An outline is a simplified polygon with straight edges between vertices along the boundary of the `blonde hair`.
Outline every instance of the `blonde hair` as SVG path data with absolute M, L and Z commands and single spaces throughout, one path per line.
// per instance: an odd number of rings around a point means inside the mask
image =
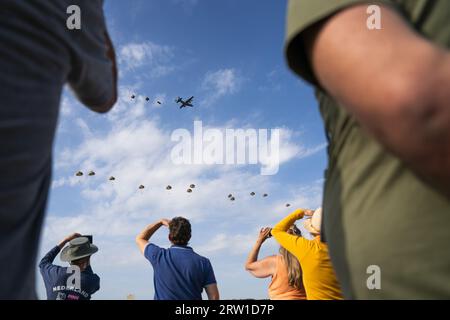
M 279 251 L 284 261 L 287 268 L 288 274 L 288 281 L 290 286 L 300 290 L 303 289 L 302 274 L 302 270 L 299 262 L 297 258 L 287 250 L 281 246 Z M 294 224 L 288 231 L 288 233 L 294 235 L 301 236 L 301 232 Z

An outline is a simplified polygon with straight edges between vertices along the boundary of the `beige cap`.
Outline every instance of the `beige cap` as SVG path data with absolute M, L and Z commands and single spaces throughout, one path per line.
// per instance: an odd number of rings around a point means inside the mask
M 305 229 L 313 235 L 320 235 L 321 231 L 322 213 L 322 208 L 319 208 L 314 211 L 314 213 L 311 218 L 304 220 L 303 225 Z

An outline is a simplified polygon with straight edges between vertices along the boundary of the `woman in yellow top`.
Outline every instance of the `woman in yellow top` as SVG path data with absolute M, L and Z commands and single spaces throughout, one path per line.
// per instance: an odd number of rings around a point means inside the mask
M 261 278 L 266 278 L 271 276 L 272 280 L 269 286 L 268 292 L 270 300 L 306 300 L 306 295 L 302 281 L 302 272 L 298 260 L 284 248 L 280 247 L 280 254 L 267 257 L 261 260 L 258 260 L 259 251 L 265 240 L 271 236 L 271 228 L 262 228 L 255 245 L 250 253 L 245 266 L 250 273 L 256 277 Z M 289 229 L 288 233 L 300 235 L 300 230 L 293 226 Z
M 285 248 L 299 260 L 303 275 L 303 282 L 308 300 L 333 300 L 342 299 L 342 293 L 329 257 L 327 244 L 321 242 L 320 235 L 322 209 L 317 209 L 316 211 L 308 210 L 298 209 L 282 220 L 272 229 L 271 233 L 281 246 Z M 304 221 L 304 227 L 315 237 L 312 241 L 299 236 L 290 234 L 288 231 L 295 221 L 303 218 L 305 215 L 313 217 Z

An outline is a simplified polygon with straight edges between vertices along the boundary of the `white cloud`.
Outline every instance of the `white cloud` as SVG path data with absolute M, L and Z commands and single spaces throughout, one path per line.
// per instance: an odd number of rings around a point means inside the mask
M 293 131 L 289 129 L 285 128 L 274 128 L 279 134 L 279 141 L 273 145 L 272 142 L 276 137 L 274 137 L 274 130 L 272 130 L 272 135 L 267 143 L 270 147 L 278 145 L 278 150 L 270 150 L 270 156 L 260 155 L 260 160 L 263 167 L 264 172 L 272 174 L 276 174 L 278 171 L 281 164 L 289 161 L 297 157 L 301 149 L 299 145 L 293 142 L 293 136 L 295 135 Z
M 252 234 L 239 234 L 231 235 L 223 233 L 219 233 L 205 244 L 196 248 L 197 251 L 202 254 L 207 255 L 215 254 L 226 251 L 228 255 L 229 254 L 234 255 L 240 255 L 249 252 L 250 248 L 255 243 L 256 236 Z
M 264 78 L 262 79 L 263 83 L 257 88 L 261 91 L 280 91 L 282 88 L 281 84 L 282 82 L 282 77 L 283 75 L 282 70 L 279 66 L 266 74 Z
M 77 116 L 78 112 L 81 108 L 80 104 L 76 101 L 73 95 L 64 94 L 62 97 L 60 107 L 60 113 L 58 119 L 58 133 L 68 132 L 70 130 L 69 125 L 73 118 Z M 64 93 L 67 93 L 71 91 L 68 86 L 64 86 Z
M 62 100 L 60 109 L 61 113 L 61 115 L 65 117 L 69 116 L 73 114 L 73 107 L 71 103 L 69 101 L 67 97 L 63 97 Z
M 86 121 L 81 118 L 76 118 L 75 121 L 75 123 L 81 131 L 83 135 L 86 139 L 90 139 L 93 135 L 91 130 L 86 122 Z
M 201 104 L 208 106 L 213 104 L 219 99 L 224 96 L 234 94 L 239 91 L 241 85 L 243 80 L 235 69 L 231 68 L 232 69 L 222 69 L 215 71 L 211 71 L 207 73 L 204 77 L 202 84 L 202 89 L 208 93 L 204 100 Z
M 80 184 L 80 179 L 75 176 L 70 176 L 72 177 L 61 177 L 57 179 L 52 181 L 52 189 L 61 188 L 59 187 L 68 186 L 74 186 L 78 184 Z
M 324 143 L 308 148 L 301 146 L 298 154 L 298 158 L 301 159 L 311 156 L 321 151 L 327 147 L 327 143 Z
M 220 233 L 215 236 L 206 243 L 203 244 L 196 247 L 196 251 L 203 255 L 210 256 L 216 256 L 225 254 L 228 256 L 241 256 L 244 263 L 244 257 L 249 253 L 257 238 L 260 228 L 252 228 L 250 233 L 242 234 Z M 278 245 L 274 242 L 265 242 L 265 250 L 270 249 L 274 252 L 276 252 Z
M 174 49 L 168 46 L 156 44 L 152 42 L 148 41 L 147 42 L 137 43 L 129 43 L 121 47 L 118 51 L 118 61 L 122 68 L 120 69 L 127 71 L 134 70 L 141 67 L 146 67 L 146 74 L 154 78 L 164 76 L 169 74 L 176 69 L 172 63 L 174 55 Z
M 267 172 L 277 172 L 280 165 L 284 163 L 288 162 L 294 159 L 303 159 L 314 155 L 324 149 L 328 145 L 325 143 L 310 147 L 307 147 L 301 144 L 295 142 L 299 134 L 296 132 L 288 128 L 276 128 L 279 132 L 279 143 L 278 156 L 273 156 L 273 154 L 269 157 L 260 159 L 264 169 Z M 273 135 L 270 139 L 270 141 L 273 139 Z M 271 141 L 267 144 L 271 145 Z
M 237 91 L 239 79 L 236 73 L 235 69 L 223 69 L 216 71 L 207 73 L 204 79 L 203 84 L 204 89 L 212 89 L 216 91 L 218 95 L 222 95 L 235 93 Z

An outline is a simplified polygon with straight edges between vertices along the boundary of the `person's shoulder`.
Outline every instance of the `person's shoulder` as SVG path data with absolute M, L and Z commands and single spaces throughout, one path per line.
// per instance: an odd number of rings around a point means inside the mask
M 93 270 L 92 266 L 90 265 L 80 273 L 87 278 L 91 278 L 98 277 L 98 276 Z
M 206 270 L 212 270 L 213 268 L 212 264 L 209 258 L 203 256 L 199 256 L 201 257 L 201 263 L 204 268 L 206 268 Z
M 316 237 L 310 240 L 309 241 L 312 249 L 313 249 L 316 251 L 328 251 L 328 245 L 324 242 L 322 241 L 320 237 Z
M 68 267 L 65 267 L 54 264 L 51 264 L 51 269 L 52 267 L 54 271 L 55 270 L 58 273 L 65 274 L 67 273 Z
M 92 281 L 97 284 L 100 283 L 100 277 L 99 275 L 94 273 L 92 276 Z
M 299 236 L 297 240 L 299 244 L 300 243 L 301 243 L 303 247 L 310 248 L 316 247 L 318 244 L 318 243 L 315 238 L 311 239 L 306 238 L 301 236 Z
M 100 277 L 98 274 L 94 273 L 90 273 L 88 274 L 82 274 L 83 278 L 81 283 L 83 290 L 92 294 L 99 290 L 100 286 Z
M 210 262 L 209 258 L 206 257 L 198 253 L 193 250 L 192 249 L 193 255 L 194 257 L 203 263 L 210 263 Z
M 269 259 L 275 261 L 283 260 L 283 256 L 280 254 L 275 254 L 277 255 L 272 255 L 267 257 L 267 259 Z
M 99 282 L 100 280 L 100 276 L 97 274 L 92 272 L 86 273 L 87 272 L 82 272 L 81 275 L 83 279 L 89 282 Z
M 51 273 L 58 277 L 64 276 L 68 274 L 68 269 L 67 267 L 63 267 L 58 265 L 54 265 L 54 263 L 51 268 L 52 268 L 53 271 Z
M 263 259 L 265 260 L 273 262 L 275 262 L 283 258 L 284 257 L 280 254 L 275 254 L 273 255 L 267 256 Z
M 52 264 L 50 268 L 47 272 L 43 272 L 42 275 L 45 278 L 43 279 L 47 279 L 51 281 L 58 281 L 58 280 L 68 276 L 71 273 L 67 271 L 69 269 L 66 267 L 64 267 L 57 265 Z
M 168 250 L 166 249 L 161 247 L 153 243 L 149 243 L 145 246 L 145 250 L 159 251 Z
M 284 263 L 284 259 L 282 255 L 280 254 L 274 254 L 276 255 L 271 255 L 266 257 L 263 259 L 266 263 L 266 264 L 268 263 L 271 267 L 276 268 L 279 264 L 283 264 Z
M 163 248 L 153 243 L 148 243 L 145 248 L 144 251 L 144 256 L 148 259 L 152 260 L 155 259 L 162 254 L 168 250 L 168 249 Z

